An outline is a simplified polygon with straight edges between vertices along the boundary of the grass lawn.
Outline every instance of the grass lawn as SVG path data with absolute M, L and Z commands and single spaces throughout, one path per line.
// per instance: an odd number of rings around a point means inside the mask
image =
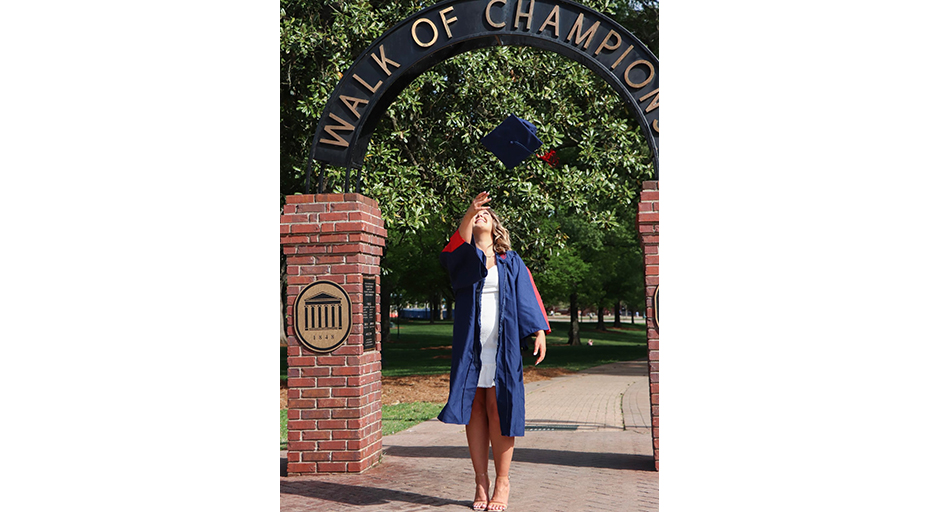
M 610 320 L 607 331 L 596 331 L 596 322 L 580 322 L 581 346 L 567 346 L 567 332 L 570 326 L 569 322 L 551 322 L 552 332 L 547 335 L 547 356 L 539 366 L 564 368 L 576 371 L 608 363 L 646 358 L 646 329 L 644 325 L 624 323 L 622 328 L 612 329 Z M 382 343 L 382 376 L 393 376 L 444 374 L 450 372 L 450 347 L 453 326 L 451 322 L 444 321 L 431 324 L 425 320 L 403 320 L 391 330 L 389 339 Z M 415 402 L 382 406 L 383 424 L 383 435 L 389 435 L 436 416 L 443 407 L 443 403 Z M 287 415 L 286 410 L 281 410 L 281 449 L 286 449 Z M 287 374 L 287 347 L 281 347 L 281 381 L 286 384 Z M 531 366 L 536 361 L 530 350 L 523 357 L 523 366 Z M 594 341 L 591 346 L 587 345 L 588 340 Z M 444 349 L 433 347 L 449 347 Z
M 410 403 L 401 403 L 394 405 L 382 405 L 382 434 L 385 436 L 404 430 L 422 422 L 435 417 L 439 414 L 445 403 L 419 402 L 414 402 Z
M 547 355 L 539 367 L 558 367 L 578 371 L 586 368 L 619 361 L 640 359 L 646 357 L 646 328 L 642 323 L 632 326 L 628 323 L 617 329 L 609 327 L 607 331 L 596 331 L 596 322 L 580 322 L 581 346 L 567 346 L 567 333 L 571 323 L 552 321 L 552 332 L 547 335 Z M 397 327 L 392 329 L 388 341 L 383 343 L 382 366 L 382 376 L 441 374 L 450 372 L 450 357 L 436 358 L 434 356 L 449 355 L 450 351 L 430 347 L 450 346 L 453 326 L 451 322 L 439 322 L 432 325 L 424 320 L 405 320 Z M 524 366 L 533 365 L 536 359 L 532 354 L 531 349 L 523 357 Z M 588 340 L 594 341 L 592 346 L 587 345 Z
M 580 331 L 583 345 L 579 346 L 567 346 L 567 334 L 570 322 L 552 322 L 552 333 L 547 335 L 548 348 L 546 358 L 539 367 L 562 367 L 576 371 L 586 368 L 619 361 L 640 359 L 646 356 L 645 325 L 624 323 L 621 329 L 608 328 L 607 332 L 596 331 L 596 322 L 580 322 Z M 436 357 L 450 355 L 449 349 L 432 349 L 431 347 L 450 347 L 453 325 L 446 321 L 431 324 L 423 320 L 404 320 L 391 330 L 389 339 L 383 343 L 382 363 L 384 376 L 443 374 L 450 372 L 450 357 Z M 287 347 L 281 347 L 281 382 L 287 383 Z M 524 365 L 534 364 L 535 358 L 530 352 L 524 355 Z M 593 346 L 587 346 L 588 340 L 593 340 Z

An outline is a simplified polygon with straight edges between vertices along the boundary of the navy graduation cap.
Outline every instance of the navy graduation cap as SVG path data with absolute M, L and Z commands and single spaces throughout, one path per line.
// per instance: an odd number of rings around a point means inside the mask
M 508 169 L 512 169 L 537 150 L 543 143 L 536 137 L 536 129 L 533 124 L 514 115 L 510 114 L 503 122 L 490 133 L 481 139 L 481 143 L 495 155 Z

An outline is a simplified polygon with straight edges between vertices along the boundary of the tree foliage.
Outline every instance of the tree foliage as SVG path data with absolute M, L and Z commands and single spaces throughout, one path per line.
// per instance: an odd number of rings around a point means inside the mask
M 389 232 L 387 256 L 383 264 L 383 284 L 394 286 L 401 296 L 417 299 L 435 288 L 446 297 L 451 291 L 436 256 L 457 225 L 472 196 L 485 189 L 494 197 L 490 205 L 509 227 L 513 245 L 539 279 L 550 279 L 569 263 L 566 280 L 576 280 L 581 268 L 574 260 L 602 261 L 594 256 L 584 260 L 583 248 L 605 240 L 580 238 L 632 225 L 631 212 L 641 181 L 653 175 L 649 151 L 638 125 L 612 88 L 584 66 L 554 53 L 521 47 L 494 47 L 465 53 L 439 63 L 415 79 L 388 108 L 373 135 L 362 171 L 364 195 L 377 199 Z M 407 0 L 400 2 L 356 0 L 281 0 L 281 195 L 304 192 L 305 164 L 318 119 L 340 77 L 366 47 L 399 21 L 434 2 Z M 556 150 L 561 163 L 555 168 L 533 157 L 508 172 L 478 141 L 511 112 L 535 124 L 544 144 L 540 151 Z M 654 53 L 658 53 L 658 2 L 597 0 L 581 2 L 607 14 L 638 36 Z M 326 167 L 328 190 L 341 191 L 345 169 Z M 620 265 L 614 257 L 597 264 L 611 266 Z

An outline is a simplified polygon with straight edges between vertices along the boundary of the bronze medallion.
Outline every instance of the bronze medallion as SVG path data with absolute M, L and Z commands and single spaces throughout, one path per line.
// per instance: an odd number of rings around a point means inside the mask
M 316 281 L 303 289 L 295 301 L 293 319 L 295 335 L 302 345 L 311 350 L 324 353 L 333 351 L 347 340 L 351 327 L 351 299 L 342 287 L 331 281 Z

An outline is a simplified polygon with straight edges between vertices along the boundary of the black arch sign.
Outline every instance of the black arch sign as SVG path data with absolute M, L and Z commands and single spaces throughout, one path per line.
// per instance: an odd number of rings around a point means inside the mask
M 428 68 L 455 55 L 480 48 L 503 45 L 527 46 L 553 51 L 583 64 L 605 80 L 616 90 L 640 124 L 651 151 L 654 164 L 654 179 L 658 179 L 659 94 L 658 81 L 658 60 L 638 39 L 609 17 L 582 5 L 564 0 L 546 1 L 524 0 L 451 0 L 437 3 L 407 18 L 384 34 L 362 53 L 338 83 L 320 118 L 311 150 L 311 157 L 330 164 L 350 168 L 361 168 L 373 131 L 387 108 L 404 88 Z

